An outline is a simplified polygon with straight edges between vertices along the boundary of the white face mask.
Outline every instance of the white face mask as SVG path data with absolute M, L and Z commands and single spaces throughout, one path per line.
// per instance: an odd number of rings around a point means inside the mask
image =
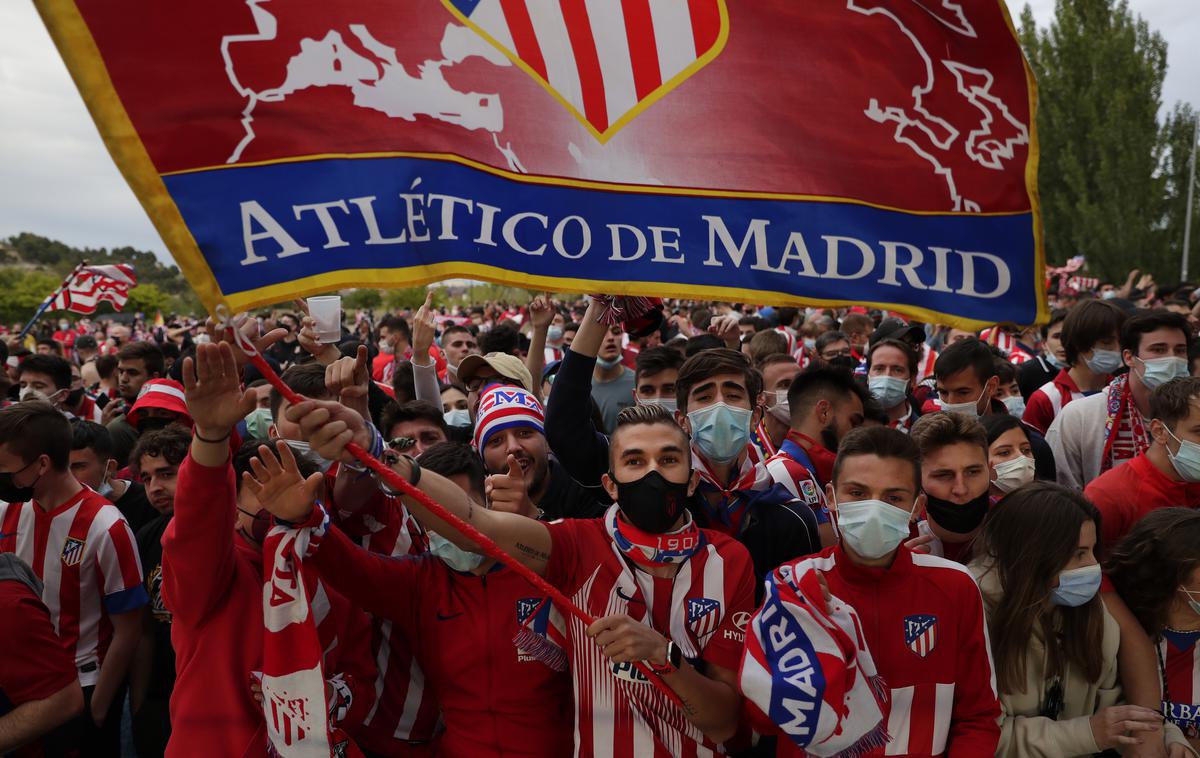
M 979 413 L 978 404 L 983 395 L 982 394 L 974 401 L 970 401 L 962 403 L 941 403 L 941 410 L 948 412 L 961 414 L 973 418 L 979 418 Z
M 880 558 L 895 550 L 910 533 L 910 522 L 915 504 L 908 512 L 879 500 L 867 500 L 838 503 L 835 499 L 836 511 L 836 526 L 843 542 L 857 554 L 871 560 Z
M 677 400 L 673 398 L 652 398 L 648 399 L 638 398 L 636 400 L 637 404 L 645 406 L 657 406 L 662 408 L 673 415 L 677 409 Z
M 469 410 L 465 409 L 453 409 L 444 413 L 444 419 L 447 425 L 453 427 L 463 427 L 471 425 Z
M 1032 458 L 1022 455 L 1010 460 L 995 464 L 996 478 L 993 482 L 1000 491 L 1007 493 L 1033 481 L 1035 470 L 1035 464 Z
M 778 390 L 772 393 L 774 397 L 774 403 L 768 406 L 768 411 L 778 420 L 789 425 L 791 420 L 790 413 L 790 407 L 788 399 L 788 390 Z

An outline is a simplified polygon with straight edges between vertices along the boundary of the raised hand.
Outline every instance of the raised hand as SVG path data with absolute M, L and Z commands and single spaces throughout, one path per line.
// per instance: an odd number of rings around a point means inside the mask
M 327 366 L 339 359 L 341 355 L 336 345 L 331 343 L 321 343 L 316 336 L 315 321 L 309 314 L 307 303 L 304 299 L 300 298 L 293 301 L 299 311 L 305 315 L 301 319 L 301 327 L 297 335 L 297 339 L 302 348 L 311 355 L 320 363 Z
M 368 401 L 370 373 L 368 361 L 368 348 L 364 345 L 359 345 L 356 357 L 343 357 L 326 367 L 325 380 L 326 387 L 332 396 L 338 397 L 341 402 L 364 418 L 370 415 Z
M 243 486 L 248 488 L 264 508 L 280 519 L 292 522 L 301 522 L 308 517 L 323 485 L 324 475 L 320 472 L 315 472 L 306 479 L 301 474 L 288 444 L 279 439 L 276 443 L 278 458 L 266 444 L 258 447 L 258 456 L 250 460 L 251 471 L 243 473 Z
M 739 317 L 736 313 L 714 317 L 710 323 L 708 331 L 722 340 L 729 347 L 737 349 L 740 343 Z
M 423 365 L 429 365 L 429 354 L 435 336 L 436 326 L 435 315 L 432 306 L 433 290 L 428 290 L 426 296 L 425 301 L 412 318 L 411 330 L 412 334 L 413 360 Z
M 554 318 L 556 312 L 548 293 L 535 296 L 531 302 L 528 309 L 531 326 L 536 330 L 540 330 L 544 331 L 548 329 Z
M 196 345 L 195 359 L 190 357 L 183 359 L 182 374 L 186 402 L 197 433 L 206 439 L 223 439 L 244 416 L 254 411 L 257 404 L 257 394 L 252 390 L 242 391 L 234 349 L 226 342 Z
M 538 510 L 529 498 L 524 473 L 515 456 L 509 455 L 507 459 L 507 473 L 488 476 L 485 482 L 485 494 L 493 510 L 533 517 Z
M 346 445 L 352 441 L 365 448 L 371 444 L 372 438 L 362 415 L 337 401 L 323 400 L 307 400 L 298 404 L 289 406 L 285 412 L 288 419 L 300 426 L 302 436 L 309 442 L 313 452 L 327 460 L 355 461 L 354 457 L 346 451 Z

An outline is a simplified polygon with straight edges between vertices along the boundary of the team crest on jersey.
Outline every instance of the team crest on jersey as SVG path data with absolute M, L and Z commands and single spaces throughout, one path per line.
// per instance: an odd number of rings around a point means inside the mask
M 920 657 L 925 658 L 935 647 L 937 640 L 937 617 L 932 614 L 907 615 L 904 619 L 904 631 L 905 641 L 909 648 Z
M 514 640 L 520 662 L 540 661 L 556 671 L 565 671 L 568 665 L 565 651 L 566 643 L 566 633 L 564 620 L 547 597 L 530 597 L 516 600 L 516 611 L 518 632 Z
M 81 561 L 84 553 L 85 545 L 85 541 L 75 538 L 68 538 L 65 542 L 61 555 L 62 563 L 67 566 L 77 566 Z
M 694 598 L 688 600 L 687 609 L 688 627 L 697 638 L 701 640 L 705 639 L 715 631 L 720 621 L 721 613 L 721 602 L 707 598 Z

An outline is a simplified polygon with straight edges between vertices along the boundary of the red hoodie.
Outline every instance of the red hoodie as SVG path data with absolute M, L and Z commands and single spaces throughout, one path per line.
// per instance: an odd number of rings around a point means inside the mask
M 262 549 L 236 532 L 236 490 L 232 464 L 209 468 L 195 463 L 189 453 L 178 471 L 174 516 L 163 537 L 162 598 L 173 615 L 172 642 L 175 649 L 177 678 L 170 702 L 172 732 L 166 755 L 172 758 L 190 756 L 256 757 L 269 755 L 263 711 L 250 692 L 250 674 L 261 669 L 263 630 Z M 341 674 L 353 697 L 341 726 L 352 734 L 374 702 L 374 666 L 370 656 L 370 626 L 366 615 L 328 587 L 314 597 L 312 606 L 323 651 L 326 678 Z

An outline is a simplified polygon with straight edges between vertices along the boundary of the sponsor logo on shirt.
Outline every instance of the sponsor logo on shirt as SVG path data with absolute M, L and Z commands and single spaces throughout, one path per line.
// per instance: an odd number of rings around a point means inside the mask
M 619 680 L 636 684 L 649 684 L 648 678 L 636 668 L 634 663 L 630 662 L 613 662 L 612 669 L 613 676 Z
M 62 561 L 65 566 L 71 567 L 79 565 L 83 557 L 85 546 L 85 541 L 75 538 L 69 538 L 65 541 L 61 556 Z
M 800 481 L 800 491 L 807 505 L 811 506 L 818 504 L 820 500 L 816 484 L 810 480 Z

